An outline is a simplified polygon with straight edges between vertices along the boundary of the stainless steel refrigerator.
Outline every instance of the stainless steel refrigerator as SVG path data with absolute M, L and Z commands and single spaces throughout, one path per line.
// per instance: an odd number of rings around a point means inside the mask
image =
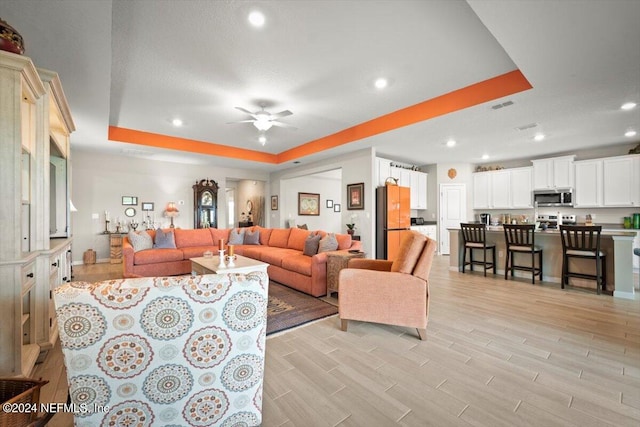
M 376 259 L 395 260 L 398 252 L 402 235 L 410 230 L 410 188 L 391 185 L 376 188 Z

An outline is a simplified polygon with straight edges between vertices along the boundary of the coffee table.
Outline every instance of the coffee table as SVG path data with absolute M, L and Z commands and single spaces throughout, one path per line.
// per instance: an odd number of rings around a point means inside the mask
M 267 268 L 269 264 L 265 263 L 249 258 L 237 254 L 232 267 L 226 266 L 222 269 L 219 265 L 219 257 L 218 255 L 210 257 L 199 257 L 191 258 L 192 274 L 195 275 L 209 274 L 228 273 L 248 273 L 256 271 L 267 273 Z

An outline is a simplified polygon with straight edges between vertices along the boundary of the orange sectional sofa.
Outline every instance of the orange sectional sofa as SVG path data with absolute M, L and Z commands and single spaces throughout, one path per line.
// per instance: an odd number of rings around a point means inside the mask
M 323 231 L 309 231 L 296 228 L 278 229 L 265 228 L 256 226 L 247 228 L 253 232 L 258 229 L 260 245 L 234 245 L 235 253 L 270 264 L 267 272 L 271 279 L 312 296 L 323 296 L 327 293 L 326 276 L 327 254 L 322 252 L 311 256 L 303 254 L 306 239 L 312 233 L 320 234 L 324 237 L 327 233 Z M 191 265 L 190 258 L 203 256 L 206 250 L 217 254 L 219 240 L 224 239 L 225 244 L 229 239 L 230 229 L 205 228 L 207 229 L 174 229 L 176 249 L 149 249 L 135 252 L 126 235 L 123 240 L 123 274 L 125 278 L 182 275 L 191 273 Z M 361 250 L 361 241 L 353 241 L 349 234 L 336 234 L 339 250 Z M 155 240 L 155 231 L 150 230 L 146 232 Z

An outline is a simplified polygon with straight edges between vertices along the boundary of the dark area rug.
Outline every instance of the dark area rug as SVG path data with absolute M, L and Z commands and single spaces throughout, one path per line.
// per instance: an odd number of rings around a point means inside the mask
M 278 332 L 338 313 L 338 308 L 319 299 L 272 281 L 270 281 L 269 288 L 269 298 L 267 312 L 267 335 Z

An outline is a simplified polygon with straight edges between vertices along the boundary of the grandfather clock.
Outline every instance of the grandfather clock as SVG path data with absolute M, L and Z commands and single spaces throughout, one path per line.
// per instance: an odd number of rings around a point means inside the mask
M 214 180 L 204 179 L 198 182 L 192 187 L 194 191 L 194 228 L 208 228 L 210 227 L 217 228 L 217 201 L 218 185 Z

